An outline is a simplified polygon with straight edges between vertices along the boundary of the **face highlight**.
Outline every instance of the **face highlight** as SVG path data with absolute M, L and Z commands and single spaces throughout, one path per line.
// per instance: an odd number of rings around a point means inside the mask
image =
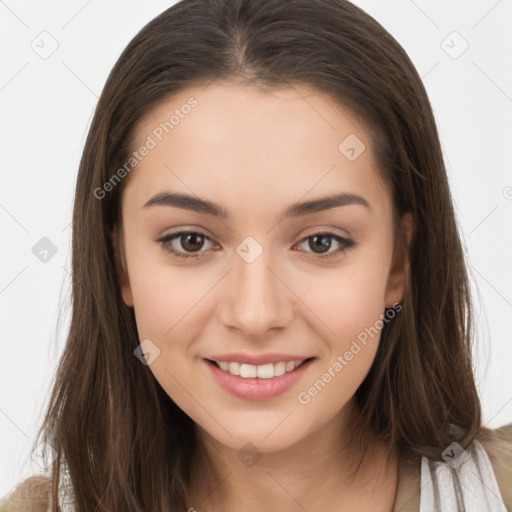
M 283 449 L 331 426 L 334 430 L 346 427 L 353 395 L 370 370 L 381 334 L 369 337 L 356 353 L 353 343 L 364 330 L 377 326 L 385 310 L 401 300 L 404 290 L 404 264 L 394 252 L 391 194 L 379 175 L 368 134 L 355 122 L 352 114 L 321 93 L 304 87 L 266 93 L 229 83 L 187 89 L 148 113 L 136 129 L 137 148 L 192 95 L 198 104 L 155 144 L 129 176 L 122 198 L 122 229 L 118 234 L 125 267 L 120 276 L 124 302 L 134 309 L 140 341 L 149 339 L 161 352 L 148 367 L 168 395 L 198 424 L 202 432 L 220 444 L 238 449 L 251 441 L 262 453 Z M 231 353 L 257 355 L 279 354 L 311 359 L 299 377 L 285 391 L 266 399 L 243 398 L 226 390 L 212 374 L 210 359 Z M 308 394 L 308 389 L 330 369 L 331 377 L 319 391 Z M 333 368 L 340 356 L 346 363 L 340 371 Z M 306 404 L 297 397 L 310 396 Z

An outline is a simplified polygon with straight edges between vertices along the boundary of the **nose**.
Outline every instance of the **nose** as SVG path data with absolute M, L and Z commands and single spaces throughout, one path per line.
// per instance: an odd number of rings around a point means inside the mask
M 279 270 L 275 269 L 269 256 L 270 251 L 265 250 L 255 261 L 249 263 L 235 253 L 233 259 L 234 268 L 226 277 L 223 296 L 218 310 L 222 324 L 231 329 L 239 330 L 245 338 L 254 340 L 263 339 L 268 331 L 274 329 L 281 329 L 290 324 L 294 313 L 293 293 L 287 286 L 286 279 Z

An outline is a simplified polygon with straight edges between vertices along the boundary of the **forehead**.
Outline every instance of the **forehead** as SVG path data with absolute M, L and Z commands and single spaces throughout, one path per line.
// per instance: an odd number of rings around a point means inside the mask
M 237 200 L 251 204 L 279 200 L 285 196 L 295 201 L 304 196 L 338 192 L 365 193 L 385 207 L 387 192 L 376 165 L 369 136 L 352 112 L 336 102 L 328 95 L 306 86 L 296 86 L 270 91 L 265 91 L 237 84 L 216 82 L 206 85 L 190 87 L 168 98 L 146 114 L 137 125 L 132 150 L 136 151 L 144 146 L 151 146 L 129 177 L 128 189 L 135 193 L 138 204 L 166 188 L 207 197 L 212 195 L 228 202 L 236 194 Z

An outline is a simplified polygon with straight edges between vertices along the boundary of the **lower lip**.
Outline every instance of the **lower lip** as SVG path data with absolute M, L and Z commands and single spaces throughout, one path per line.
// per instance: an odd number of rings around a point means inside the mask
M 245 378 L 233 375 L 217 367 L 214 363 L 204 360 L 218 384 L 225 390 L 235 396 L 246 399 L 253 400 L 266 400 L 282 394 L 299 381 L 314 360 L 314 358 L 306 361 L 293 371 L 271 379 L 249 378 Z

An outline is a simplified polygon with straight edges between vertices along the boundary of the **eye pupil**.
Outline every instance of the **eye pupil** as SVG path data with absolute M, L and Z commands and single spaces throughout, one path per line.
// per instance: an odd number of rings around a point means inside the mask
M 201 249 L 203 242 L 203 236 L 199 234 L 185 234 L 187 235 L 182 235 L 182 239 L 186 242 L 184 244 L 182 240 L 182 246 L 185 250 L 193 252 L 198 250 Z M 193 241 L 190 243 L 191 239 Z M 199 238 L 199 242 L 197 241 Z M 188 247 L 186 246 L 189 245 Z M 189 246 L 191 245 L 192 247 Z
M 315 249 L 311 243 L 311 240 L 313 240 L 315 244 L 318 242 L 321 244 L 319 246 L 321 250 L 320 252 L 326 252 L 330 249 L 331 245 L 331 237 L 328 235 L 322 234 L 324 235 L 315 235 L 311 237 L 310 242 L 309 244 L 311 249 Z

